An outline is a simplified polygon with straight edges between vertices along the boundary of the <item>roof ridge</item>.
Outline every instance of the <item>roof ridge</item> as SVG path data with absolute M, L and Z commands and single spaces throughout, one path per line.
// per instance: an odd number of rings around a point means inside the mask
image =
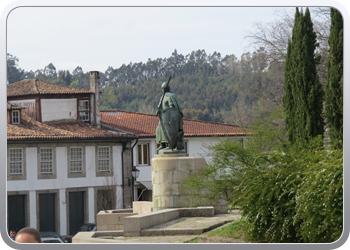
M 79 87 L 65 86 L 53 83 L 47 82 L 49 81 L 44 81 L 37 79 L 35 79 L 36 83 L 39 82 L 52 85 L 57 86 L 64 88 L 76 89 L 81 90 L 89 90 L 91 89 L 81 88 Z
M 7 85 L 7 97 L 20 96 L 35 95 L 56 94 L 89 94 L 94 93 L 90 89 L 80 88 L 68 86 L 65 86 L 40 80 L 36 78 L 32 79 L 26 79 Z
M 148 116 L 157 116 L 155 115 L 149 114 L 137 112 L 132 111 L 128 111 L 116 109 L 114 110 L 102 110 L 99 112 L 123 112 L 136 114 Z
M 221 123 L 208 121 L 198 120 L 193 119 L 183 118 L 183 120 L 195 121 L 197 122 L 208 123 L 220 125 L 230 126 L 237 127 L 243 127 L 245 126 L 234 125 L 236 124 L 231 124 Z
M 39 122 L 24 113 L 22 119 L 26 122 L 19 126 L 17 125 L 7 124 L 7 140 L 46 139 L 94 139 L 105 138 L 109 139 L 116 138 L 131 138 L 138 137 L 133 133 L 127 134 L 106 129 L 102 129 L 91 126 L 80 121 L 75 121 L 73 127 L 65 122 L 59 123 L 60 122 L 54 123 Z M 39 128 L 38 130 L 35 128 Z
M 243 127 L 246 128 L 245 126 L 241 126 L 232 124 L 228 124 L 215 122 L 207 121 L 197 120 L 193 119 L 183 118 L 183 120 L 193 121 L 198 122 L 205 123 L 209 123 L 213 124 L 229 126 L 243 128 Z M 140 112 L 128 111 L 116 109 L 114 110 L 102 110 L 99 112 L 117 112 L 115 111 L 122 112 L 136 114 L 148 116 L 156 116 L 156 115 L 141 113 Z

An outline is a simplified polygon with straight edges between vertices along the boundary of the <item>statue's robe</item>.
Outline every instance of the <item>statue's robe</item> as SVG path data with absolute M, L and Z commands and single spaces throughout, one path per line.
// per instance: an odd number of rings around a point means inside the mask
M 164 95 L 164 99 L 163 96 L 161 98 L 158 107 L 162 108 L 160 109 L 162 110 L 171 106 L 172 105 L 177 109 L 180 111 L 181 116 L 179 126 L 178 132 L 183 130 L 183 122 L 182 120 L 183 114 L 179 106 L 179 103 L 177 98 L 175 94 L 171 92 L 166 92 Z M 159 143 L 168 143 L 168 141 L 165 136 L 161 125 L 160 123 L 160 121 L 156 130 L 156 142 Z

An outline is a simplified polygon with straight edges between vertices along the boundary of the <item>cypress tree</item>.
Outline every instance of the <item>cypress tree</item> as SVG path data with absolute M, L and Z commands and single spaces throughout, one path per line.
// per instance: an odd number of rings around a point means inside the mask
M 293 29 L 292 38 L 288 45 L 285 70 L 285 95 L 283 99 L 283 103 L 286 114 L 286 122 L 288 137 L 292 143 L 298 138 L 307 139 L 319 135 L 323 136 L 324 126 L 322 115 L 324 92 L 316 71 L 316 66 L 319 62 L 320 58 L 315 56 L 315 50 L 318 45 L 316 41 L 316 34 L 313 30 L 313 26 L 308 8 L 306 8 L 305 15 L 296 8 L 295 21 Z
M 343 140 L 343 20 L 340 12 L 335 9 L 331 8 L 331 24 L 329 41 L 328 42 L 330 47 L 328 60 L 327 65 L 327 79 L 325 89 L 325 101 L 326 119 L 328 126 L 328 134 L 330 137 L 332 144 L 336 143 Z
M 283 98 L 283 105 L 285 109 L 286 117 L 285 116 L 286 129 L 288 136 L 289 141 L 292 141 L 294 129 L 293 128 L 293 119 L 294 115 L 293 110 L 294 112 L 293 106 L 294 100 L 293 102 L 292 88 L 292 84 L 291 79 L 292 81 L 293 77 L 291 77 L 292 66 L 291 51 L 291 42 L 289 39 L 288 44 L 287 53 L 286 57 L 285 74 L 285 81 L 284 86 L 285 94 Z

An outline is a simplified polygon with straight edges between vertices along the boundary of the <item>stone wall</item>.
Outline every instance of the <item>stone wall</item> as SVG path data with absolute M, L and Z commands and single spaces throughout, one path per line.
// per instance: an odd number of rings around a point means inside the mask
M 194 207 L 194 202 L 187 192 L 181 188 L 181 181 L 192 175 L 194 175 L 200 170 L 207 166 L 206 161 L 204 157 L 189 157 L 188 155 L 180 154 L 178 155 L 157 155 L 151 160 L 152 170 L 153 198 L 153 211 L 170 208 L 177 208 Z M 199 204 L 201 206 L 213 206 L 215 214 L 223 214 L 228 212 L 227 205 L 227 201 L 221 200 L 219 204 L 210 204 L 210 202 Z

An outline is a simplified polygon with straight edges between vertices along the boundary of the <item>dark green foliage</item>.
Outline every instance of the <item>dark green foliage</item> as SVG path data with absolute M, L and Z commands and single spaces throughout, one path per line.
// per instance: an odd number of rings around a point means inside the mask
M 330 137 L 332 144 L 339 141 L 342 145 L 343 135 L 343 20 L 340 12 L 335 9 L 331 8 L 331 25 L 330 36 L 328 42 L 330 47 L 328 60 L 327 65 L 328 74 L 325 89 L 325 104 L 326 116 L 328 127 L 328 134 Z
M 7 81 L 9 84 L 22 80 L 24 77 L 24 70 L 23 70 L 18 67 L 18 63 L 19 59 L 16 57 L 8 53 L 7 54 Z
M 206 204 L 218 204 L 221 199 L 228 200 L 235 186 L 239 185 L 239 180 L 237 170 L 234 169 L 228 170 L 219 166 L 210 165 L 196 173 L 192 173 L 186 180 L 182 181 L 181 189 L 180 193 L 188 195 L 192 198 L 192 205 L 194 206 Z
M 261 97 L 262 92 L 271 100 L 276 100 L 276 95 L 270 93 L 278 93 L 282 90 L 283 82 L 275 75 L 281 75 L 266 69 L 267 58 L 264 49 L 260 49 L 252 54 L 244 53 L 239 61 L 234 55 L 227 55 L 222 58 L 219 52 L 207 55 L 204 50 L 196 50 L 187 55 L 178 54 L 176 50 L 167 58 L 158 58 L 154 60 L 149 59 L 146 63 L 129 63 L 118 68 L 108 67 L 104 73 L 100 72 L 100 86 L 103 91 L 100 97 L 100 106 L 102 110 L 111 109 L 117 109 L 154 114 L 161 94 L 161 84 L 171 75 L 171 91 L 175 92 L 179 99 L 185 118 L 244 125 L 250 125 L 252 120 L 252 111 Z M 81 88 L 90 88 L 88 72 L 84 72 L 80 66 L 76 67 L 71 73 L 67 70 L 57 70 L 51 62 L 44 69 L 27 72 L 23 72 L 23 78 L 30 79 L 36 78 L 40 80 L 65 86 L 77 86 Z
M 221 199 L 226 199 L 234 207 L 239 207 L 246 221 L 244 229 L 246 241 L 257 242 L 332 242 L 338 239 L 342 232 L 343 208 L 343 171 L 342 150 L 322 147 L 323 139 L 321 135 L 304 139 L 297 139 L 292 143 L 287 141 L 286 134 L 283 124 L 284 116 L 282 110 L 276 110 L 266 117 L 262 113 L 260 118 L 255 120 L 256 124 L 253 130 L 247 130 L 252 134 L 242 143 L 237 139 L 225 139 L 214 145 L 206 145 L 213 159 L 207 167 L 182 182 L 182 186 L 196 203 L 209 202 L 213 205 Z
M 329 151 L 319 146 L 323 139 L 319 136 L 304 141 L 298 140 L 280 150 L 276 150 L 256 156 L 255 160 L 260 162 L 255 167 L 245 169 L 241 184 L 233 191 L 233 205 L 238 205 L 247 221 L 245 233 L 246 240 L 255 242 L 333 242 L 340 237 L 342 230 L 343 209 L 342 170 L 343 166 L 341 150 L 335 151 Z
M 296 215 L 293 221 L 302 222 L 298 231 L 304 242 L 319 243 L 336 241 L 341 236 L 343 229 L 343 149 L 332 150 L 325 150 L 316 152 L 321 156 L 319 162 L 311 164 L 306 171 L 303 178 L 302 183 L 299 187 L 297 192 L 296 209 Z
M 245 169 L 245 173 L 240 184 L 235 190 L 232 197 L 234 205 L 240 206 L 242 214 L 246 219 L 248 225 L 245 232 L 246 239 L 255 242 L 301 242 L 301 238 L 297 235 L 297 226 L 294 222 L 296 196 L 295 195 L 302 180 L 303 173 L 304 169 L 310 162 L 317 161 L 310 152 L 314 151 L 315 145 L 320 144 L 320 138 L 316 141 L 309 141 L 314 144 L 306 144 L 298 141 L 285 147 L 281 150 L 276 149 L 267 153 L 254 155 L 255 162 L 258 164 L 251 168 Z
M 323 142 L 322 136 L 311 137 L 304 140 L 298 139 L 293 143 L 287 141 L 283 123 L 284 118 L 282 110 L 275 110 L 271 116 L 265 117 L 262 113 L 260 118 L 256 120 L 256 125 L 248 138 L 244 140 L 243 147 L 241 141 L 225 139 L 215 145 L 207 145 L 213 159 L 207 167 L 182 182 L 182 186 L 196 203 L 209 202 L 213 204 L 223 198 L 230 202 L 232 206 L 239 207 L 246 221 L 244 229 L 246 241 L 257 242 L 332 242 L 338 239 L 342 232 L 343 206 L 343 171 L 342 150 L 335 150 L 321 146 Z
M 182 182 L 182 187 L 191 197 L 195 203 L 194 205 L 208 202 L 215 203 L 222 199 L 232 202 L 233 200 L 232 194 L 235 187 L 240 183 L 242 178 L 246 175 L 246 169 L 255 169 L 255 167 L 266 163 L 265 157 L 256 158 L 262 152 L 267 152 L 281 147 L 286 141 L 284 127 L 280 125 L 283 121 L 283 111 L 280 109 L 273 112 L 267 117 L 259 117 L 255 122 L 254 130 L 250 129 L 246 130 L 250 135 L 245 138 L 224 138 L 218 144 L 212 145 L 202 145 L 208 149 L 208 156 L 212 156 L 212 160 L 206 168 L 192 175 L 187 179 Z
M 286 124 L 289 140 L 293 142 L 298 138 L 306 139 L 310 137 L 314 137 L 318 135 L 323 135 L 324 125 L 322 114 L 324 94 L 323 88 L 319 81 L 316 71 L 316 66 L 319 62 L 320 58 L 315 56 L 315 50 L 318 45 L 316 41 L 316 34 L 313 30 L 309 9 L 306 7 L 305 15 L 296 8 L 295 21 L 291 42 L 289 41 L 286 60 L 285 71 L 285 84 L 284 88 L 286 93 L 283 99 L 283 104 L 285 108 L 286 116 Z

